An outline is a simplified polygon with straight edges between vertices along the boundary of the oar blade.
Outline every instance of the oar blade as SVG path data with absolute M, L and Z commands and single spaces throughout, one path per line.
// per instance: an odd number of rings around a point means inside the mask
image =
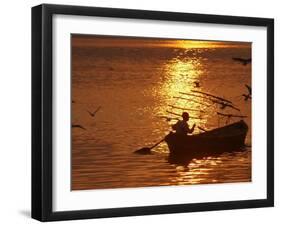
M 136 154 L 147 155 L 152 154 L 151 149 L 152 148 L 145 147 L 140 149 L 135 151 L 134 153 Z

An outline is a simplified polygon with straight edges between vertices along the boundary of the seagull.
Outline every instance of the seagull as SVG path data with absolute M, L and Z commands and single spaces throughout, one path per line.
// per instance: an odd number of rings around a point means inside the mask
M 245 84 L 245 87 L 248 89 L 249 95 L 252 95 L 252 89 L 249 85 Z
M 244 94 L 241 96 L 244 96 L 244 100 L 247 101 L 249 99 L 251 99 L 251 95 L 247 94 L 248 95 Z
M 250 86 L 246 84 L 245 85 L 245 86 L 248 90 L 248 94 L 242 94 L 243 97 L 244 95 L 244 100 L 247 101 L 247 100 L 252 98 L 252 90 Z
M 232 105 L 225 103 L 221 103 L 221 109 L 224 109 L 225 107 L 229 107 L 238 111 L 239 111 L 241 110 L 237 108 Z
M 245 66 L 250 63 L 251 63 L 251 58 L 246 59 L 242 58 L 237 58 L 233 57 L 232 59 L 235 61 L 237 61 L 244 65 Z
M 163 118 L 164 119 L 168 122 L 171 121 L 171 118 L 166 116 L 158 116 L 159 118 Z
M 198 87 L 199 89 L 200 85 L 199 81 L 195 81 L 194 84 L 197 89 Z
M 160 118 L 164 119 L 168 122 L 170 122 L 172 120 L 179 120 L 179 118 L 175 118 L 166 116 L 158 116 L 158 118 Z
M 91 117 L 95 117 L 96 113 L 101 109 L 101 106 L 100 106 L 93 112 L 87 111 L 90 115 Z
M 72 128 L 79 128 L 85 130 L 86 130 L 84 127 L 78 124 L 72 124 Z
M 219 104 L 221 109 L 223 110 L 224 109 L 227 107 L 234 109 L 238 111 L 239 111 L 241 110 L 232 105 L 227 103 L 214 100 L 213 101 L 213 102 Z

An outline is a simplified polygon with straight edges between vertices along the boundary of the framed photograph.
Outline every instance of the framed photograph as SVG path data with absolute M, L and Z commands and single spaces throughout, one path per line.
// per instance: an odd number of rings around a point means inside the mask
M 32 8 L 32 217 L 41 221 L 47 221 L 126 216 L 265 207 L 274 206 L 274 32 L 274 19 L 183 13 L 43 4 Z

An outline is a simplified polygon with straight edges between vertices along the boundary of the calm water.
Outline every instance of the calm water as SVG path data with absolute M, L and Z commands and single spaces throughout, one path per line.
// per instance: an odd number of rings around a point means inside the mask
M 167 121 L 162 116 L 174 118 L 178 116 L 166 112 L 168 111 L 181 114 L 182 110 L 169 107 L 169 105 L 193 109 L 189 112 L 192 117 L 189 122 L 190 127 L 194 123 L 206 129 L 210 129 L 226 124 L 227 118 L 217 118 L 217 112 L 247 115 L 246 121 L 250 128 L 246 140 L 247 144 L 251 145 L 251 101 L 244 101 L 242 94 L 247 92 L 244 84 L 251 84 L 251 65 L 244 65 L 232 60 L 232 57 L 251 58 L 251 48 L 203 48 L 145 47 L 108 46 L 101 48 L 93 46 L 82 45 L 73 47 L 72 58 L 72 97 L 75 102 L 72 106 L 72 124 L 82 124 L 86 129 L 72 128 L 72 189 L 90 189 L 174 185 L 251 181 L 251 147 L 245 151 L 213 157 L 209 156 L 203 159 L 195 159 L 185 164 L 170 164 L 167 159 L 169 150 L 164 142 L 155 148 L 153 155 L 137 155 L 133 153 L 137 149 L 151 145 L 160 140 L 169 132 L 171 125 L 177 121 Z M 203 98 L 187 96 L 179 92 L 189 92 L 197 90 L 214 94 L 228 99 L 234 102 L 237 107 L 241 109 L 241 113 L 229 108 L 222 109 L 218 106 Z M 86 110 L 94 111 L 98 106 L 102 106 L 93 119 Z M 200 87 L 195 87 L 194 81 L 200 81 Z M 197 127 L 194 133 L 202 132 Z M 232 118 L 229 122 L 236 121 Z

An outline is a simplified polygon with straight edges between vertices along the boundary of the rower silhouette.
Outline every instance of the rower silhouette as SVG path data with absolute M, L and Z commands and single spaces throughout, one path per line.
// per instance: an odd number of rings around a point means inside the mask
M 178 120 L 177 123 L 172 126 L 172 129 L 176 131 L 176 134 L 185 135 L 190 134 L 188 133 L 193 133 L 194 129 L 196 125 L 195 123 L 190 130 L 189 126 L 187 122 L 189 121 L 189 113 L 185 112 L 182 113 L 182 119 L 184 120 Z

